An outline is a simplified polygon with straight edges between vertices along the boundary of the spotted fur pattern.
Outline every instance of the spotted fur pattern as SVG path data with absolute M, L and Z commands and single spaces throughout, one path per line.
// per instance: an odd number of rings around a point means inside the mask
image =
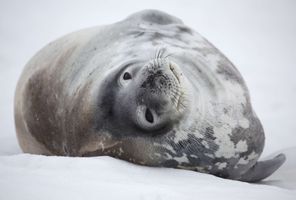
M 261 124 L 251 106 L 248 90 L 241 75 L 231 62 L 218 50 L 198 33 L 185 25 L 181 20 L 159 11 L 147 10 L 132 15 L 120 22 L 110 25 L 92 28 L 73 33 L 51 43 L 39 52 L 27 65 L 19 81 L 16 92 L 15 105 L 16 128 L 20 144 L 24 152 L 51 155 L 82 156 L 91 156 L 108 155 L 143 165 L 168 167 L 188 169 L 212 174 L 226 178 L 251 181 L 255 179 L 241 178 L 255 165 L 264 147 L 264 133 Z M 182 119 L 171 124 L 169 128 L 158 133 L 148 134 L 131 128 L 129 124 L 119 118 L 125 111 L 118 98 L 118 90 L 114 83 L 117 78 L 116 74 L 125 66 L 135 64 L 143 66 L 149 62 L 152 68 L 156 51 L 160 59 L 158 65 L 163 65 L 168 60 L 178 65 L 180 78 L 184 77 L 184 94 L 188 100 L 185 114 Z M 152 87 L 155 83 L 153 78 L 143 80 L 142 88 Z M 171 84 L 162 84 L 164 92 L 169 91 L 168 87 L 176 87 Z M 112 109 L 114 105 L 122 106 L 121 112 L 117 113 Z M 129 118 L 123 114 L 121 118 Z

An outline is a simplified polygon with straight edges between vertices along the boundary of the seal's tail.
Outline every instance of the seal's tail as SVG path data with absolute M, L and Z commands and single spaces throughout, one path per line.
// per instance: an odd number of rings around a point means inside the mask
M 257 182 L 262 180 L 274 173 L 285 161 L 286 160 L 286 156 L 284 154 L 280 154 L 278 155 L 272 159 L 261 161 L 258 162 L 244 174 L 239 178 L 240 181 L 251 182 Z

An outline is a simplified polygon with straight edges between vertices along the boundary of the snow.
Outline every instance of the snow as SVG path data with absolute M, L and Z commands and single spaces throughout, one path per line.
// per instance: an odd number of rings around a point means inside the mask
M 0 193 L 0 199 L 19 199 L 21 196 L 23 200 L 38 199 L 87 199 L 119 199 L 200 199 L 230 199 L 295 199 L 295 190 L 289 190 L 263 184 L 252 184 L 230 180 L 226 180 L 209 175 L 183 170 L 137 166 L 124 161 L 117 160 L 109 157 L 91 158 L 71 158 L 39 156 L 24 154 L 9 156 L 2 156 L 0 159 L 0 179 L 1 190 L 6 191 Z
M 248 1 L 238 0 L 170 1 L 166 0 L 160 1 L 154 0 L 146 1 L 126 0 L 119 3 L 113 0 L 103 1 L 72 1 L 68 0 L 32 1 L 0 0 L 0 134 L 0 199 L 134 199 L 292 199 L 296 199 L 296 137 L 294 127 L 296 120 L 295 116 L 296 88 L 295 69 L 296 47 L 296 2 L 292 0 L 273 1 L 269 0 L 252 0 Z M 83 158 L 51 157 L 23 154 L 18 146 L 15 134 L 13 115 L 13 96 L 17 80 L 25 63 L 43 46 L 54 39 L 75 30 L 100 24 L 108 24 L 122 19 L 134 12 L 147 8 L 153 8 L 163 10 L 180 18 L 188 25 L 192 27 L 204 36 L 223 52 L 237 67 L 243 76 L 249 88 L 254 108 L 264 126 L 266 134 L 266 144 L 263 156 L 283 151 L 287 156 L 287 161 L 276 173 L 261 183 L 253 184 L 223 179 L 209 175 L 184 170 L 144 167 L 107 157 Z

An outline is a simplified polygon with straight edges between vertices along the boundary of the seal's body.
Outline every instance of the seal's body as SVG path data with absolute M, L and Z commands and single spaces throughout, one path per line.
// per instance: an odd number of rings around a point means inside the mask
M 135 14 L 120 22 L 110 25 L 92 28 L 73 33 L 51 43 L 39 52 L 27 65 L 18 83 L 15 99 L 15 117 L 17 136 L 23 152 L 50 155 L 79 156 L 94 156 L 107 155 L 144 165 L 189 169 L 216 175 L 221 177 L 245 181 L 258 181 L 272 174 L 285 161 L 285 156 L 281 154 L 272 160 L 257 162 L 264 146 L 264 134 L 263 129 L 251 106 L 248 90 L 240 74 L 230 61 L 211 44 L 197 33 L 183 24 L 181 20 L 159 11 L 147 10 Z

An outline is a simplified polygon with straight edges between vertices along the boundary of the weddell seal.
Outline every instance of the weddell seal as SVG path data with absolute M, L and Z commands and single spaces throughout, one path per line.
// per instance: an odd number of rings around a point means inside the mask
M 152 10 L 145 10 L 134 14 L 122 21 L 109 25 L 94 27 L 69 34 L 49 44 L 35 55 L 26 66 L 17 85 L 15 100 L 15 121 L 18 140 L 23 151 L 27 153 L 50 155 L 73 156 L 99 156 L 106 155 L 143 165 L 187 169 L 231 179 L 252 182 L 258 181 L 270 175 L 282 165 L 286 158 L 282 153 L 271 160 L 257 161 L 264 148 L 264 132 L 260 122 L 252 108 L 247 87 L 239 72 L 229 60 L 209 42 L 192 29 L 183 24 L 181 20 L 160 11 Z

